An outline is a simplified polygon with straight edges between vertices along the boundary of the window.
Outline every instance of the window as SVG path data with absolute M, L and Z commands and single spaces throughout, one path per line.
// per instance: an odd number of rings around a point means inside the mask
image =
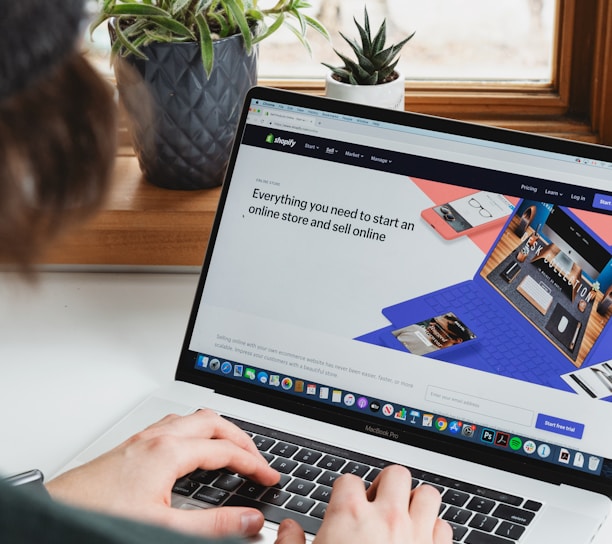
M 558 0 L 421 0 L 369 0 L 367 4 L 373 34 L 378 29 L 383 18 L 387 23 L 387 44 L 396 43 L 416 30 L 415 35 L 402 51 L 399 66 L 409 80 L 508 81 L 551 82 L 556 16 L 558 9 Z M 363 4 L 347 0 L 327 0 L 313 3 L 313 12 L 325 25 L 332 37 L 332 45 L 316 34 L 311 32 L 313 54 L 311 59 L 289 32 L 275 34 L 260 45 L 260 74 L 265 78 L 299 77 L 303 78 L 322 77 L 326 71 L 321 60 L 333 65 L 341 63 L 333 51 L 333 47 L 352 57 L 348 44 L 341 38 L 339 31 L 352 38 L 359 38 L 352 17 L 363 25 Z
M 426 0 L 368 0 L 367 5 L 375 29 L 386 13 L 390 21 L 402 20 L 402 28 L 390 22 L 389 39 L 394 40 L 412 30 L 418 32 L 402 53 L 407 79 L 405 109 L 564 137 L 595 141 L 612 145 L 612 7 L 607 0 Z M 313 60 L 308 61 L 308 55 L 294 38 L 281 35 L 263 42 L 260 47 L 260 80 L 263 84 L 318 94 L 323 94 L 325 68 L 319 63 L 326 58 L 333 64 L 338 62 L 329 44 L 312 33 Z M 349 35 L 354 36 L 353 14 L 362 22 L 363 3 L 357 4 L 349 0 L 311 0 L 314 14 L 324 21 L 334 36 L 334 47 L 347 51 L 330 23 L 334 18 Z M 100 68 L 112 77 L 105 55 L 108 47 L 106 29 L 100 26 L 89 48 Z M 456 18 L 465 13 L 464 19 L 476 23 L 477 32 Z M 488 39 L 488 45 L 475 45 L 471 38 Z M 443 12 L 450 15 L 450 22 L 437 21 Z

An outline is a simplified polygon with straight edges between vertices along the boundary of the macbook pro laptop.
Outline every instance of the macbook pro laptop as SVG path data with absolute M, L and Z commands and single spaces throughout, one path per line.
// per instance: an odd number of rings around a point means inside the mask
M 260 507 L 268 520 L 259 541 L 274 541 L 275 523 L 287 516 L 298 520 L 311 536 L 321 524 L 337 476 L 348 472 L 361 476 L 367 486 L 386 464 L 399 463 L 411 468 L 414 485 L 435 485 L 444 497 L 440 515 L 452 524 L 455 542 L 470 544 L 588 543 L 610 512 L 612 489 L 612 442 L 608 431 L 612 413 L 612 371 L 606 357 L 612 357 L 609 317 L 612 312 L 610 248 L 612 230 L 612 149 L 257 87 L 246 98 L 173 383 L 159 390 L 73 461 L 70 466 L 87 461 L 170 412 L 186 414 L 207 406 L 240 425 L 282 477 L 279 486 L 267 489 L 228 471 L 196 471 L 177 480 L 172 501 L 177 508 L 207 508 L 226 504 Z M 473 282 L 479 276 L 490 290 L 430 308 L 407 303 L 465 282 Z M 500 342 L 497 356 L 492 334 L 506 331 L 506 321 L 521 322 L 521 334 L 512 343 Z M 492 328 L 475 322 L 470 305 L 495 307 Z M 536 379 L 541 359 L 530 344 L 549 350 L 557 366 Z M 468 362 L 482 344 L 489 348 L 487 365 Z M 507 372 L 513 361 L 525 371 Z

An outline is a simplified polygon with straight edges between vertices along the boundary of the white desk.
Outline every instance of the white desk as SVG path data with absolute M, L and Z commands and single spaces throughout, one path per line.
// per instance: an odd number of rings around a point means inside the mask
M 0 273 L 0 473 L 8 474 L 37 467 L 50 477 L 72 457 L 162 383 L 172 379 L 197 281 L 196 274 L 65 273 L 42 273 L 38 287 L 29 287 L 8 274 Z M 612 519 L 609 519 L 603 532 L 593 544 L 612 544 Z

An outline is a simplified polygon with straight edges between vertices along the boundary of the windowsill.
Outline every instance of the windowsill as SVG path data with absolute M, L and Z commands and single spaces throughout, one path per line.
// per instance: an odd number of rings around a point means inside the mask
M 86 224 L 61 238 L 43 260 L 46 265 L 82 265 L 100 267 L 119 265 L 133 267 L 151 266 L 166 267 L 201 266 L 220 196 L 220 188 L 196 191 L 178 191 L 165 189 L 154 186 L 144 180 L 140 171 L 137 160 L 127 142 L 127 134 L 123 133 L 120 140 L 124 143 L 118 154 L 110 197 L 101 211 Z M 535 119 L 510 122 L 497 119 L 479 119 L 479 122 L 516 129 L 542 133 L 558 137 L 589 141 L 595 141 L 594 135 L 585 125 L 564 120 L 544 121 Z
M 44 259 L 44 264 L 79 265 L 179 266 L 201 266 L 217 206 L 221 188 L 197 191 L 178 191 L 165 189 L 154 186 L 143 179 L 136 159 L 128 148 L 120 152 L 116 162 L 111 193 L 107 203 L 97 215 L 84 225 L 61 238 Z

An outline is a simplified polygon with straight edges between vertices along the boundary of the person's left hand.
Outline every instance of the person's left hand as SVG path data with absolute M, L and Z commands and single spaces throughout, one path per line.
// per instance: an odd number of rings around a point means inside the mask
M 280 475 L 269 466 L 246 433 L 211 410 L 201 410 L 188 416 L 170 415 L 139 433 L 109 452 L 50 481 L 46 486 L 53 498 L 80 507 L 160 525 L 176 530 L 204 536 L 251 535 L 258 533 L 264 522 L 262 513 L 251 508 L 225 507 L 197 510 L 182 510 L 171 507 L 171 490 L 176 480 L 198 468 L 215 469 L 226 467 L 266 486 L 276 485 Z

